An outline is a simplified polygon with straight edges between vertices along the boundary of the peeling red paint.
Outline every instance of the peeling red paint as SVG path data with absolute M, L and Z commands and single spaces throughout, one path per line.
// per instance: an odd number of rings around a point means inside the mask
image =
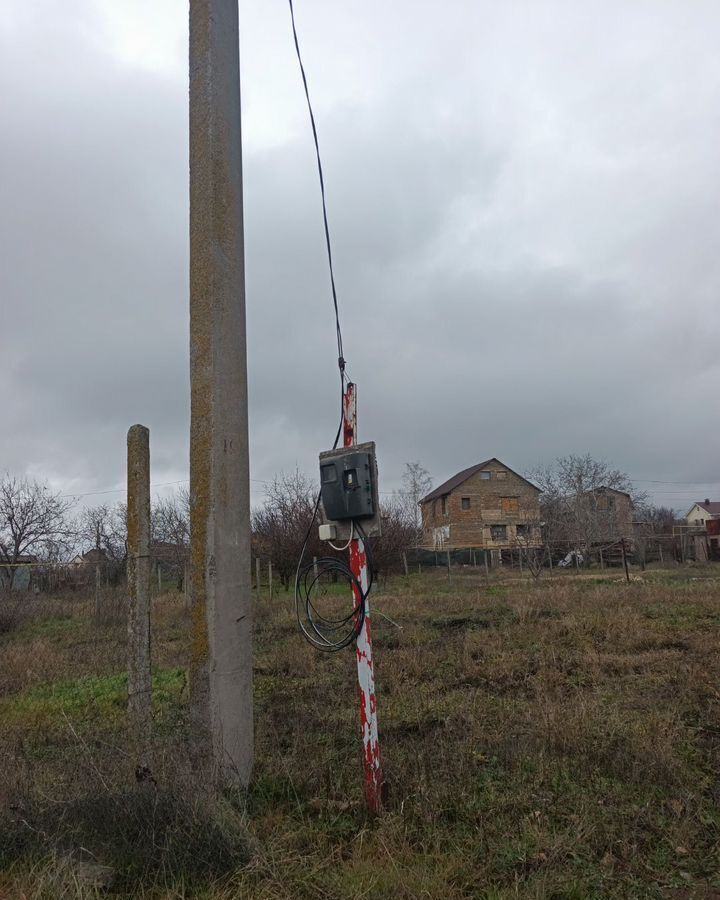
M 366 600 L 366 612 L 362 628 L 356 643 L 356 654 L 360 700 L 360 718 L 363 747 L 366 802 L 371 812 L 380 812 L 382 805 L 384 783 L 382 775 L 377 718 L 377 702 L 374 684 L 374 666 L 372 654 L 371 624 L 369 602 Z M 354 384 L 348 383 L 344 398 L 343 440 L 345 448 L 357 444 L 356 390 Z M 368 576 L 366 555 L 363 542 L 355 538 L 350 545 L 350 566 L 360 585 L 366 590 Z M 355 604 L 359 605 L 362 593 L 353 585 Z

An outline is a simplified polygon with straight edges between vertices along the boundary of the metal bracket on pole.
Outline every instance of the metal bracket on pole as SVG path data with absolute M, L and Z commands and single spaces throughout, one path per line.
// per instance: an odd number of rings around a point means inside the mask
M 373 812 L 379 812 L 382 807 L 383 782 L 378 731 L 377 704 L 375 691 L 369 598 L 366 598 L 364 623 L 356 643 L 356 654 L 359 689 L 366 799 L 369 809 Z M 344 397 L 343 414 L 344 447 L 351 447 L 357 445 L 357 405 L 356 386 L 352 383 L 348 383 Z M 363 591 L 367 591 L 368 579 L 367 559 L 363 540 L 355 537 L 350 543 L 350 565 L 353 573 L 362 587 Z M 356 605 L 362 600 L 354 587 Z

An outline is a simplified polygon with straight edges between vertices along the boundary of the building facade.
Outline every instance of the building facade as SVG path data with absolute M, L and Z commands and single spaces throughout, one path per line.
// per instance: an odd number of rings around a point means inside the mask
M 539 500 L 541 490 L 496 458 L 492 458 L 460 472 L 436 488 L 420 501 L 422 517 L 422 547 L 431 550 L 486 549 L 496 551 L 542 547 Z

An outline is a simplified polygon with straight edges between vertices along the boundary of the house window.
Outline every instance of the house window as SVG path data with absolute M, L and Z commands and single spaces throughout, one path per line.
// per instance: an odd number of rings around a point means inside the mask
M 447 495 L 443 495 L 441 499 L 441 511 L 443 516 L 447 516 L 448 514 L 447 499 Z
M 517 515 L 519 512 L 519 499 L 516 497 L 501 497 L 501 509 L 502 515 L 507 516 Z
M 465 510 L 469 510 L 471 507 L 471 502 L 469 497 L 462 497 L 462 509 Z
M 507 529 L 505 525 L 491 525 L 491 537 L 493 541 L 506 541 Z
M 516 529 L 517 536 L 520 537 L 526 538 L 530 536 L 530 527 L 528 524 L 524 524 L 520 523 L 522 524 L 517 524 Z
M 487 471 L 481 471 L 479 474 L 480 479 L 483 480 L 489 480 L 491 477 L 491 472 Z
M 495 475 L 496 479 L 500 480 L 504 480 L 506 479 L 506 475 L 507 473 L 503 471 L 499 471 L 495 473 Z

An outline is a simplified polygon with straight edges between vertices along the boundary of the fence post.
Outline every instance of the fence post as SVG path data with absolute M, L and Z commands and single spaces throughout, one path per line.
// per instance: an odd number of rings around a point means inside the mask
M 317 557 L 313 555 L 313 571 L 314 577 L 317 581 L 318 575 L 318 568 Z
M 273 578 L 272 563 L 270 560 L 268 563 L 268 573 L 269 595 L 269 600 L 272 601 L 273 597 Z
M 183 568 L 183 583 L 184 603 L 186 608 L 190 607 L 189 577 L 189 567 L 186 561 Z
M 546 546 L 549 564 L 549 568 L 552 573 L 552 569 L 553 571 L 552 554 L 551 549 L 549 543 Z
M 450 553 L 449 548 L 446 552 L 447 564 L 447 570 L 448 578 L 450 578 L 451 574 L 451 566 Z
M 255 562 L 255 571 L 256 569 L 255 578 L 256 583 L 255 586 L 258 593 L 257 595 L 259 600 L 260 593 L 261 579 L 261 561 L 259 557 L 256 557 Z
M 484 565 L 485 569 L 486 577 L 489 577 L 489 571 L 488 550 L 486 549 L 483 550 Z
M 402 558 L 404 569 L 405 576 L 408 576 L 409 574 L 408 564 L 406 552 L 402 550 Z
M 630 581 L 628 565 L 626 552 L 625 541 L 624 536 L 621 541 L 622 556 L 626 577 L 626 581 L 628 582 Z
M 97 621 L 100 616 L 101 575 L 100 564 L 100 527 L 98 523 L 96 526 L 96 554 L 95 577 L 95 597 L 94 601 L 95 609 L 95 615 Z
M 659 559 L 661 566 L 665 565 L 664 564 L 663 552 L 662 545 L 661 541 L 658 541 Z
M 141 425 L 134 425 L 129 429 L 127 437 L 127 513 L 128 559 L 127 563 L 129 602 L 128 629 L 128 708 L 130 727 L 143 755 L 147 751 L 150 735 L 152 709 L 150 603 L 150 483 L 149 430 Z

